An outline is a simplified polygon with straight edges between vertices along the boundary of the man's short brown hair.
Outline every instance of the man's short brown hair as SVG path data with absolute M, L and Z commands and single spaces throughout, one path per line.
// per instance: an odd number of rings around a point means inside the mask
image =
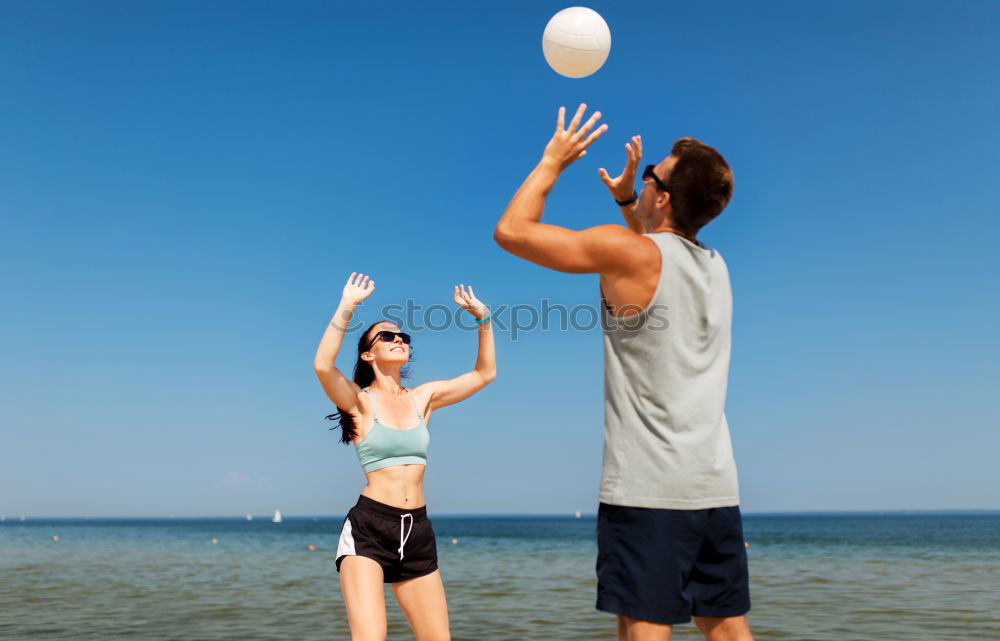
M 665 181 L 669 189 L 673 221 L 683 231 L 694 234 L 723 211 L 732 197 L 733 189 L 733 173 L 727 162 L 717 150 L 692 138 L 682 138 L 673 145 L 671 153 L 677 160 Z

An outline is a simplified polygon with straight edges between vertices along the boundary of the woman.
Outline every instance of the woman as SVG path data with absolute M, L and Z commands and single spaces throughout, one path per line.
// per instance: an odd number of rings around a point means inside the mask
M 334 366 L 354 309 L 374 291 L 374 279 L 353 272 L 343 290 L 341 302 L 321 341 L 315 357 L 315 372 L 339 412 L 327 418 L 339 417 L 343 443 L 353 443 L 368 481 L 356 505 L 348 512 L 339 543 L 336 560 L 353 640 L 383 640 L 387 633 L 383 583 L 389 583 L 414 632 L 417 641 L 445 641 L 450 639 L 445 593 L 437 565 L 436 542 L 426 511 L 422 487 L 429 436 L 426 423 L 436 409 L 463 401 L 493 381 L 496 374 L 494 344 L 488 310 L 465 285 L 455 287 L 454 301 L 478 320 L 478 356 L 474 370 L 452 379 L 428 382 L 411 389 L 402 386 L 403 368 L 410 360 L 410 337 L 390 321 L 373 323 L 360 337 L 352 381 Z

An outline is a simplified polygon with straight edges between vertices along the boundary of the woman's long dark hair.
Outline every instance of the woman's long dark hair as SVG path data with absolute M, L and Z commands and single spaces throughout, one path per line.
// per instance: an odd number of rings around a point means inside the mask
M 378 324 L 389 321 L 380 320 L 369 326 L 359 337 L 357 348 L 357 358 L 353 372 L 353 382 L 363 389 L 371 385 L 375 379 L 374 371 L 372 365 L 361 358 L 361 354 L 369 350 L 371 346 L 370 332 Z M 353 416 L 348 412 L 338 406 L 337 413 L 325 416 L 329 420 L 339 420 L 339 426 L 342 430 L 341 442 L 349 445 L 357 435 L 357 427 Z M 400 373 L 401 378 L 407 378 L 409 374 L 409 366 L 403 366 Z M 412 345 L 409 354 L 409 361 L 413 360 Z M 330 427 L 331 431 L 337 427 Z

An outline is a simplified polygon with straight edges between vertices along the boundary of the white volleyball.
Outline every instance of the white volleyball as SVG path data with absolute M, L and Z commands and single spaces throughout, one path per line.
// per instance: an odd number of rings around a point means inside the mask
M 611 43 L 610 29 L 602 17 L 594 10 L 584 7 L 570 7 L 555 14 L 547 24 L 543 34 L 542 43 L 544 57 L 553 70 L 561 75 L 572 78 L 581 78 L 592 74 L 601 68 L 609 55 Z

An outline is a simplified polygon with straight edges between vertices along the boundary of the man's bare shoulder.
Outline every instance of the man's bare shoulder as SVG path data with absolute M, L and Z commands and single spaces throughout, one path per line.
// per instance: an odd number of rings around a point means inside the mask
M 608 270 L 625 269 L 630 271 L 646 267 L 658 267 L 660 262 L 660 250 L 654 241 L 647 236 L 620 225 L 604 225 L 591 228 L 587 231 L 597 235 L 601 240 L 608 258 Z

